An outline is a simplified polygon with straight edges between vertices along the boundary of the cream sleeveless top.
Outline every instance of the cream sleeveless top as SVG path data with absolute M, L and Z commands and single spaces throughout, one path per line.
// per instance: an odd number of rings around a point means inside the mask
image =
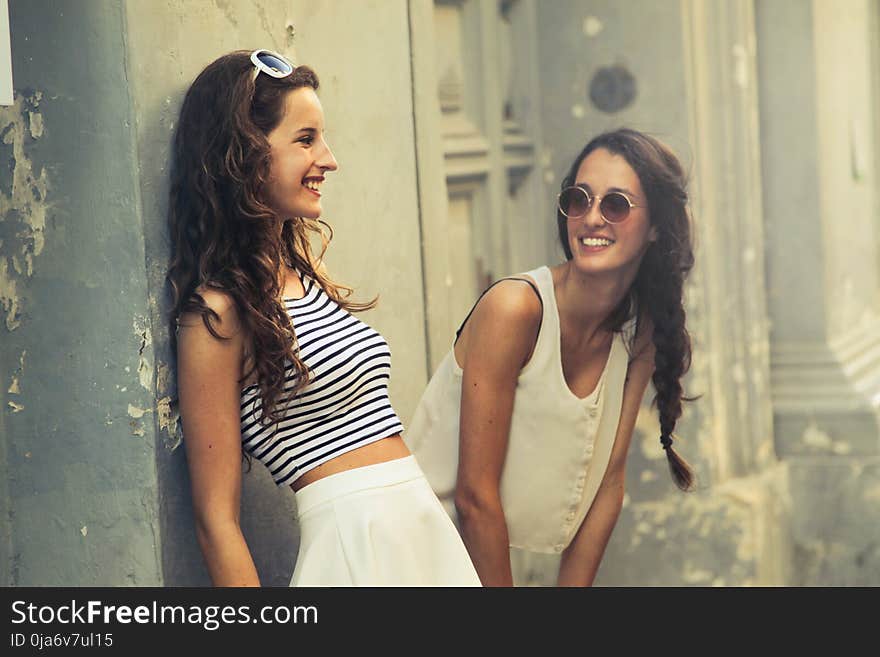
M 585 398 L 579 398 L 568 388 L 562 369 L 559 319 L 551 272 L 547 266 L 525 273 L 537 283 L 543 304 L 543 316 L 533 355 L 518 377 L 507 452 L 500 483 L 500 492 L 511 546 L 537 552 L 560 553 L 569 545 L 591 506 L 608 464 L 621 412 L 624 385 L 635 321 L 629 320 L 621 333 L 615 334 L 605 368 L 594 391 Z M 457 475 L 460 407 L 462 372 L 451 348 L 428 384 L 404 437 L 448 513 L 455 521 L 454 496 Z

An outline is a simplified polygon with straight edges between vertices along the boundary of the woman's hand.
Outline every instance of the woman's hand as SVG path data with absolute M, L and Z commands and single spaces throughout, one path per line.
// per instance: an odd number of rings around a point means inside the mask
M 220 292 L 210 290 L 201 292 L 205 302 L 220 318 L 211 325 L 222 339 L 211 335 L 198 313 L 181 316 L 178 338 L 178 387 L 198 540 L 214 586 L 259 586 L 258 575 L 239 525 L 242 448 L 240 429 L 240 413 L 241 377 L 245 351 L 244 337 L 232 297 Z
M 526 283 L 511 280 L 498 283 L 483 296 L 467 323 L 455 348 L 455 355 L 463 370 L 460 425 L 459 462 L 455 501 L 462 537 L 484 586 L 512 586 L 508 531 L 500 497 L 500 480 L 507 448 L 517 380 L 534 347 L 542 316 L 541 302 Z

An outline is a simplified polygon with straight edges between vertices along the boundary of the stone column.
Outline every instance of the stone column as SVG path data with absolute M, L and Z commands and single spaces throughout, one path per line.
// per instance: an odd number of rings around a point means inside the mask
M 797 584 L 877 584 L 880 560 L 876 547 L 880 534 L 876 498 L 880 485 L 880 415 L 880 255 L 877 213 L 877 102 L 875 81 L 878 67 L 877 4 L 862 0 L 843 3 L 760 0 L 756 5 L 761 105 L 763 201 L 767 240 L 766 261 L 771 335 L 771 364 L 776 452 L 791 465 Z M 840 532 L 840 523 L 846 523 L 853 531 Z
M 154 362 L 145 260 L 145 239 L 138 184 L 138 161 L 132 133 L 135 117 L 126 76 L 125 9 L 122 2 L 91 0 L 71 6 L 45 0 L 13 0 L 9 5 L 16 104 L 0 110 L 0 335 L 0 370 L 2 374 L 0 432 L 3 484 L 7 493 L 0 526 L 4 526 L 2 582 L 10 586 L 161 586 L 158 478 L 155 457 Z

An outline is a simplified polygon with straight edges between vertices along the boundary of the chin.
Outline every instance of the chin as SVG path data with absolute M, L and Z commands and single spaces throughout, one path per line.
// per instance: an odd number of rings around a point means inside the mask
M 581 255 L 575 253 L 572 258 L 571 262 L 574 268 L 579 271 L 586 274 L 594 274 L 612 273 L 618 271 L 622 268 L 622 264 L 615 258 L 607 258 L 604 254 L 587 256 Z
M 606 271 L 610 271 L 610 268 L 594 261 L 587 261 L 574 257 L 571 261 L 574 268 L 581 273 L 590 274 L 598 274 Z
M 297 208 L 292 212 L 291 216 L 294 216 L 306 219 L 318 219 L 322 213 L 322 208 L 319 206 L 305 207 Z

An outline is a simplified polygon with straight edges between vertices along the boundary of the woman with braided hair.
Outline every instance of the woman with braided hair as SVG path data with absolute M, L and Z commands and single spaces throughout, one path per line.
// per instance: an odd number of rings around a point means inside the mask
M 557 208 L 558 233 L 567 261 L 495 282 L 480 298 L 457 333 L 452 349 L 434 374 L 420 402 L 406 438 L 436 493 L 456 521 L 483 585 L 512 586 L 509 546 L 531 551 L 561 554 L 558 586 L 590 586 L 622 507 L 626 458 L 640 405 L 649 381 L 653 381 L 661 430 L 660 440 L 677 487 L 688 491 L 694 483 L 690 467 L 673 451 L 673 431 L 684 401 L 681 379 L 690 366 L 691 350 L 683 303 L 683 283 L 694 263 L 684 172 L 672 151 L 650 135 L 622 128 L 593 138 L 575 159 L 561 185 Z

